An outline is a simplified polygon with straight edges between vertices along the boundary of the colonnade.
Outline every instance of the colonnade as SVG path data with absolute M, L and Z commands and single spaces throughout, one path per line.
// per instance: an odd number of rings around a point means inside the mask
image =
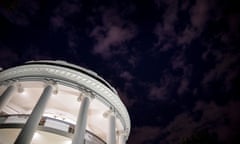
M 16 139 L 14 144 L 30 144 L 32 140 L 34 134 L 37 129 L 39 123 L 46 107 L 48 101 L 52 94 L 54 89 L 53 85 L 49 84 L 44 88 L 42 93 L 37 103 L 33 109 L 31 114 Z M 90 96 L 83 96 L 81 99 L 81 104 L 77 118 L 77 121 L 75 127 L 75 131 L 72 140 L 72 144 L 84 144 L 84 137 L 86 130 L 88 111 L 91 100 Z M 116 125 L 116 117 L 115 115 L 112 111 L 107 117 L 109 122 L 107 138 L 107 144 L 125 144 L 125 137 L 122 133 L 118 133 L 119 138 L 117 143 L 116 136 L 117 138 Z M 6 106 L 13 95 L 13 93 L 17 90 L 17 86 L 13 84 L 13 85 L 8 86 L 5 91 L 1 94 L 0 99 L 0 110 L 1 112 L 5 105 Z

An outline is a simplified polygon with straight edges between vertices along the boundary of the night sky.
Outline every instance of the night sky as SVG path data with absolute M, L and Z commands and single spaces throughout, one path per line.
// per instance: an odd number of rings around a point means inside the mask
M 233 144 L 240 144 L 240 138 L 240 7 L 237 2 L 229 0 L 121 0 L 11 0 L 0 0 L 0 67 L 6 68 L 22 64 L 30 60 L 63 60 L 93 70 L 115 87 L 129 112 L 132 126 L 131 133 L 127 144 Z

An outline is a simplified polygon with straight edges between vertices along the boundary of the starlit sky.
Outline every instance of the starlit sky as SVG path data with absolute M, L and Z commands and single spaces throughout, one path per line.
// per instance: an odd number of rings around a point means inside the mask
M 132 128 L 127 144 L 185 144 L 189 143 L 214 144 L 240 144 L 240 139 L 240 74 L 240 6 L 233 0 L 81 0 L 0 0 L 0 65 L 3 69 L 22 64 L 26 61 L 33 60 L 63 60 L 93 70 L 115 87 L 128 110 L 130 115 Z

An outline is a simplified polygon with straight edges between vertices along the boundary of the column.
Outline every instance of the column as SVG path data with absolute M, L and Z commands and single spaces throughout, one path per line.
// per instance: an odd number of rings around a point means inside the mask
M 40 121 L 45 108 L 47 104 L 49 98 L 50 98 L 53 88 L 52 86 L 48 85 L 49 86 L 45 87 L 37 103 L 32 111 L 32 112 L 28 119 L 14 143 L 15 144 L 30 144 L 33 137 L 34 133 L 36 130 Z
M 11 98 L 13 92 L 15 91 L 16 87 L 12 85 L 8 87 L 3 93 L 0 97 L 0 111 L 2 111 L 2 110 L 9 101 Z
M 125 135 L 124 134 L 120 134 L 119 137 L 119 144 L 125 144 Z
M 72 144 L 84 144 L 84 139 L 86 127 L 87 122 L 87 118 L 88 110 L 90 102 L 90 98 L 88 96 L 84 96 L 82 99 L 82 100 L 80 108 L 78 115 L 77 122 L 75 128 L 75 132 L 72 140 Z
M 115 128 L 116 130 L 116 124 L 115 115 L 113 114 L 109 114 L 108 118 L 109 118 L 108 134 L 107 137 L 107 144 L 116 144 L 116 133 Z

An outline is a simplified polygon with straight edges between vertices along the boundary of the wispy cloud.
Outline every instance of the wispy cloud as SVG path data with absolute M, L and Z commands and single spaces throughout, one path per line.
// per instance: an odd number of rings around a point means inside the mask
M 178 5 L 178 1 L 172 0 L 174 1 L 164 1 L 164 2 L 167 6 L 167 7 L 164 14 L 163 15 L 163 20 L 162 22 L 157 24 L 154 30 L 154 34 L 156 34 L 158 38 L 158 40 L 156 44 L 155 42 L 155 47 L 161 46 L 160 51 L 165 51 L 171 48 L 172 48 L 173 45 L 176 37 L 175 27 L 175 23 L 178 19 L 177 17 Z M 158 2 L 157 0 L 156 2 Z
M 134 77 L 133 77 L 131 73 L 127 71 L 123 71 L 122 73 L 121 71 L 120 77 L 127 81 L 129 81 L 133 80 Z
M 53 16 L 50 18 L 50 22 L 52 26 L 53 24 L 53 27 L 57 28 L 64 27 L 65 23 L 64 25 L 64 17 L 63 17 L 59 15 L 55 15 L 57 16 Z
M 150 87 L 149 95 L 150 99 L 154 100 L 158 99 L 156 100 L 166 100 L 168 98 L 167 95 L 168 90 L 167 86 L 161 86 L 159 87 L 155 85 L 154 85 Z
M 149 98 L 152 100 L 168 100 L 174 97 L 172 95 L 176 95 L 180 96 L 186 93 L 187 92 L 192 92 L 193 94 L 193 90 L 190 90 L 190 86 L 192 75 L 192 64 L 187 63 L 185 52 L 186 52 L 184 48 L 181 48 L 172 55 L 170 60 L 169 63 L 169 67 L 167 67 L 162 71 L 160 81 L 157 83 L 153 83 L 147 84 L 147 85 L 149 89 Z
M 161 142 L 176 144 L 184 138 L 190 137 L 195 133 L 204 129 L 208 130 L 211 133 L 216 133 L 218 136 L 220 141 L 225 143 L 234 140 L 234 139 L 239 131 L 239 129 L 237 130 L 239 127 L 240 118 L 236 111 L 232 109 L 236 108 L 235 109 L 240 107 L 239 102 L 236 102 L 230 101 L 227 105 L 223 106 L 218 106 L 216 103 L 212 102 L 207 103 L 202 101 L 198 101 L 195 105 L 195 107 L 191 112 L 187 112 L 181 113 L 174 118 L 167 127 L 163 129 L 163 133 L 168 133 L 167 137 Z M 196 119 L 195 116 L 198 112 L 199 118 Z M 226 120 L 230 122 L 226 124 Z M 235 129 L 234 126 L 238 126 Z
M 190 21 L 191 23 L 187 26 L 186 27 L 181 33 L 178 37 L 177 42 L 181 45 L 186 44 L 190 44 L 192 40 L 198 37 L 202 32 L 208 20 L 210 15 L 209 12 L 211 2 L 210 2 L 206 0 L 197 0 L 194 6 L 192 6 L 189 13 L 190 15 Z
M 176 44 L 179 46 L 191 44 L 192 40 L 200 36 L 205 27 L 206 24 L 210 16 L 209 9 L 212 7 L 213 3 L 206 0 L 197 0 L 195 4 L 191 6 L 189 2 L 187 1 L 184 3 L 180 3 L 181 7 L 179 9 L 179 6 L 178 1 L 162 1 L 162 3 L 165 3 L 167 7 L 164 13 L 163 14 L 163 21 L 156 24 L 154 31 L 158 39 L 157 43 L 155 43 L 155 47 L 159 47 L 160 52 L 161 51 L 166 51 L 173 48 Z M 181 11 L 188 11 L 189 14 L 184 16 L 189 17 L 190 21 L 188 23 L 187 21 L 183 22 L 181 18 L 178 18 L 178 12 Z M 179 28 L 179 24 L 183 25 L 183 28 Z
M 240 55 L 238 54 L 226 53 L 225 55 L 221 55 L 221 54 L 219 51 L 216 63 L 214 67 L 207 72 L 206 72 L 204 77 L 202 81 L 203 86 L 207 86 L 210 82 L 217 80 L 222 79 L 224 80 L 225 88 L 229 89 L 233 84 L 233 80 L 237 77 L 240 71 L 240 68 L 238 64 L 240 60 Z
M 163 130 L 167 133 L 169 133 L 163 141 L 162 139 L 162 143 L 166 143 L 177 144 L 181 141 L 181 139 L 191 136 L 191 134 L 195 131 L 193 130 L 197 127 L 197 123 L 194 123 L 194 122 L 191 116 L 190 117 L 188 113 L 182 113 L 178 115 L 174 118 L 174 120 Z
M 93 49 L 93 54 L 98 54 L 104 58 L 108 58 L 115 54 L 124 53 L 124 51 L 126 51 L 124 47 L 124 44 L 131 40 L 136 34 L 136 29 L 134 25 L 124 20 L 118 15 L 116 11 L 115 11 L 111 9 L 109 10 L 105 10 L 103 13 L 102 17 L 102 21 L 103 25 L 99 25 L 94 28 L 91 33 L 90 36 L 96 40 L 96 44 Z
M 212 2 L 210 2 L 206 0 L 197 0 L 194 6 L 192 7 L 190 11 L 190 15 L 191 25 L 195 28 L 199 30 L 201 30 L 204 26 L 205 25 L 207 20 L 209 16 L 209 7 L 211 3 Z
M 238 112 L 235 110 L 240 108 L 240 103 L 232 101 L 223 106 L 218 105 L 212 101 L 211 102 L 197 101 L 193 109 L 191 110 L 180 113 L 165 127 L 157 126 L 147 126 L 137 127 L 133 128 L 131 132 L 131 136 L 128 143 L 132 143 L 143 144 L 148 142 L 157 141 L 160 143 L 166 143 L 177 144 L 185 138 L 191 137 L 193 134 L 198 132 L 202 130 L 206 130 L 210 133 L 218 134 L 219 141 L 224 143 L 229 142 L 233 142 L 234 139 L 236 139 L 239 132 L 239 126 L 240 118 Z
M 22 1 L 12 1 L 8 3 L 8 5 L 1 4 L 0 10 L 0 14 L 7 18 L 11 23 L 21 26 L 28 26 L 31 22 L 31 18 L 33 18 L 36 13 L 39 9 L 40 8 L 39 5 L 38 1 L 24 0 Z
M 178 87 L 177 92 L 180 96 L 181 95 L 185 92 L 189 90 L 189 80 L 186 78 L 182 78 L 180 82 L 180 86 Z
M 168 100 L 171 98 L 171 94 L 174 88 L 176 80 L 174 76 L 170 73 L 169 72 L 167 69 L 162 75 L 160 80 L 159 83 L 152 83 L 146 84 L 146 86 L 149 90 L 148 98 L 151 100 L 159 100 L 163 101 Z
M 186 59 L 185 50 L 183 47 L 182 50 L 178 52 L 175 53 L 172 57 L 171 63 L 173 71 L 181 71 L 182 73 L 180 77 L 176 78 L 177 80 L 178 85 L 179 85 L 177 89 L 177 94 L 180 95 L 184 94 L 185 92 L 189 90 L 189 85 L 192 73 L 192 65 L 187 63 Z
M 60 28 L 64 28 L 67 26 L 65 25 L 70 25 L 69 21 L 67 20 L 65 19 L 67 19 L 73 15 L 75 14 L 75 15 L 79 13 L 81 9 L 81 4 L 79 2 L 73 1 L 63 1 L 59 3 L 57 7 L 53 10 L 53 14 L 50 18 L 50 23 L 52 27 L 56 29 Z

